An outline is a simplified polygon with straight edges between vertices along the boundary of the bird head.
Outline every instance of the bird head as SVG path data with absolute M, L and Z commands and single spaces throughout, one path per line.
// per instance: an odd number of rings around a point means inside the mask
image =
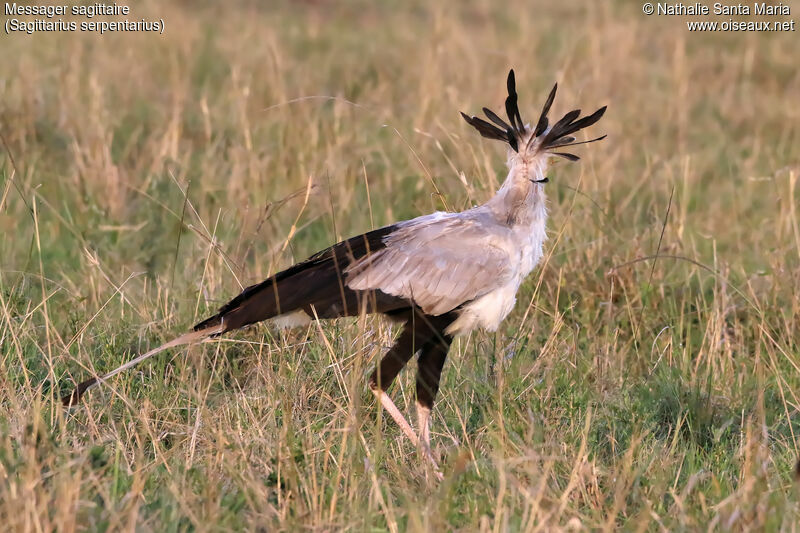
M 523 123 L 518 107 L 518 96 L 516 92 L 514 69 L 508 73 L 507 83 L 508 95 L 505 102 L 506 111 L 510 125 L 489 109 L 484 107 L 483 111 L 491 122 L 461 113 L 462 117 L 484 137 L 505 142 L 509 145 L 508 158 L 509 169 L 520 168 L 526 169 L 525 177 L 536 184 L 548 181 L 544 174 L 547 162 L 552 156 L 564 158 L 570 161 L 577 161 L 580 157 L 563 151 L 567 147 L 603 140 L 606 135 L 590 140 L 577 142 L 573 134 L 596 123 L 604 114 L 606 106 L 602 107 L 590 115 L 581 117 L 579 109 L 569 112 L 551 126 L 548 115 L 557 91 L 557 84 L 554 85 L 545 103 L 535 127 Z

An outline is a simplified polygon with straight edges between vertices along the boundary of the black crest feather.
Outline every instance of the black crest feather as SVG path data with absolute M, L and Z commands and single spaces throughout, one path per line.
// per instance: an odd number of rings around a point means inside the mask
M 568 153 L 556 152 L 551 152 L 552 154 L 557 156 L 562 157 L 571 161 L 577 161 L 581 158 L 573 154 Z
M 516 92 L 515 76 L 512 68 L 509 73 L 507 80 L 508 95 L 505 101 L 506 112 L 508 116 L 509 124 L 488 108 L 484 107 L 483 111 L 492 124 L 475 116 L 470 117 L 462 112 L 461 114 L 465 121 L 472 126 L 484 137 L 507 142 L 513 150 L 518 151 L 520 142 L 526 132 L 518 107 L 518 96 Z
M 508 124 L 492 111 L 484 106 L 483 111 L 490 120 L 496 124 L 501 128 L 507 131 L 512 128 Z
M 555 123 L 547 134 L 544 139 L 544 144 L 548 144 L 565 135 L 566 135 L 565 131 L 573 121 L 579 117 L 581 109 L 576 109 L 567 113 L 559 120 Z
M 518 106 L 518 97 L 516 90 L 515 75 L 512 68 L 509 72 L 507 80 L 507 86 L 508 96 L 505 102 L 506 112 L 510 122 L 516 133 L 521 135 L 525 132 L 525 128 L 521 118 Z
M 573 137 L 563 137 L 550 145 L 551 148 L 558 147 L 574 146 L 596 142 L 605 139 L 608 135 L 603 135 L 601 136 L 587 141 L 573 142 L 576 139 Z M 565 140 L 571 140 L 568 142 Z
M 528 147 L 533 145 L 535 139 L 539 141 L 537 145 L 539 150 L 549 151 L 556 148 L 589 143 L 604 139 L 606 135 L 587 141 L 577 142 L 573 134 L 596 123 L 604 114 L 606 107 L 602 107 L 590 115 L 580 118 L 580 108 L 567 113 L 551 127 L 548 116 L 557 92 L 558 85 L 554 84 L 543 107 L 532 136 L 528 141 Z M 511 69 L 507 78 L 507 87 L 508 95 L 505 101 L 505 107 L 508 118 L 508 123 L 490 109 L 484 107 L 483 111 L 490 122 L 475 116 L 471 116 L 461 113 L 465 121 L 476 129 L 483 137 L 507 142 L 515 151 L 519 151 L 519 145 L 526 137 L 527 131 L 520 114 L 514 69 Z M 576 161 L 580 158 L 573 154 L 562 152 L 549 152 L 572 161 Z
M 548 118 L 547 116 L 554 100 L 557 90 L 557 82 L 553 87 L 544 105 L 537 124 L 534 135 L 537 137 L 541 135 L 548 127 Z
M 546 134 L 542 142 L 542 148 L 545 149 L 588 143 L 604 139 L 604 136 L 587 141 L 576 143 L 572 134 L 580 130 L 588 127 L 596 123 L 602 117 L 606 110 L 606 106 L 603 106 L 592 114 L 582 118 L 578 118 L 580 114 L 580 110 L 574 110 L 568 113 L 554 125 Z
M 490 123 L 478 117 L 470 117 L 462 112 L 461 114 L 465 121 L 476 129 L 483 137 L 495 140 L 500 140 L 506 142 L 516 151 L 518 150 L 518 145 L 516 137 L 511 129 L 505 131 Z
M 569 135 L 594 124 L 602 117 L 607 108 L 604 106 L 591 115 L 575 120 L 580 114 L 579 110 L 569 113 L 555 125 L 545 138 L 545 144 L 549 144 L 565 136 Z
M 461 114 L 465 121 L 476 129 L 484 137 L 497 140 L 507 140 L 506 132 L 489 123 L 484 120 L 474 116 L 470 117 L 462 112 Z
M 555 141 L 548 146 L 551 148 L 553 148 L 561 146 L 568 145 L 572 143 L 576 140 L 576 138 L 571 136 L 565 136 Z

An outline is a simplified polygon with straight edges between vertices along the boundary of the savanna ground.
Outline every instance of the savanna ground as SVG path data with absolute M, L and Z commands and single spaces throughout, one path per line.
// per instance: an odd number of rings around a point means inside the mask
M 426 1 L 391 7 L 366 2 L 290 4 L 155 2 L 133 4 L 133 18 L 164 18 L 166 34 L 0 36 L 0 126 L 3 138 L 0 197 L 0 524 L 11 530 L 404 530 L 794 530 L 800 514 L 793 470 L 798 451 L 800 368 L 800 124 L 797 34 L 687 33 L 684 18 L 645 17 L 638 2 L 503 3 L 486 0 L 445 5 Z M 478 137 L 457 113 L 502 108 L 507 68 L 516 68 L 523 118 L 533 122 L 554 80 L 561 85 L 554 112 L 610 105 L 605 117 L 589 134 L 609 133 L 605 142 L 580 147 L 581 162 L 554 165 L 548 187 L 551 215 L 545 261 L 522 288 L 516 308 L 496 334 L 477 332 L 454 343 L 433 421 L 434 450 L 444 459 L 445 480 L 435 483 L 394 423 L 380 415 L 365 379 L 397 329 L 377 318 L 347 319 L 287 332 L 262 325 L 218 341 L 169 352 L 89 393 L 83 408 L 67 414 L 57 400 L 75 381 L 109 369 L 187 329 L 245 286 L 343 237 L 436 209 L 462 209 L 489 198 L 504 175 L 504 147 Z M 413 363 L 391 390 L 402 409 L 413 409 Z

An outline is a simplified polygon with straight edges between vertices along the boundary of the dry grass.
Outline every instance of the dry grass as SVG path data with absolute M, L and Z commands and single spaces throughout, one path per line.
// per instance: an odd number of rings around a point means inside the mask
M 343 8 L 327 2 L 266 8 L 250 2 L 224 8 L 178 2 L 152 2 L 134 6 L 136 15 L 165 18 L 166 35 L 2 35 L 0 129 L 7 147 L 0 159 L 0 347 L 0 523 L 13 530 L 369 530 L 409 531 L 794 529 L 800 515 L 792 471 L 798 450 L 800 369 L 800 121 L 797 35 L 686 33 L 681 19 L 646 18 L 635 2 L 544 3 L 528 8 L 485 0 L 444 5 L 420 1 L 402 11 L 361 1 Z M 439 208 L 461 209 L 491 196 L 503 174 L 503 150 L 471 132 L 457 112 L 501 107 L 507 67 L 516 67 L 524 118 L 532 120 L 554 80 L 561 84 L 555 111 L 610 105 L 598 128 L 609 140 L 582 148 L 583 162 L 554 166 L 549 192 L 552 216 L 547 261 L 522 289 L 516 309 L 496 335 L 477 333 L 454 344 L 434 418 L 434 441 L 448 472 L 442 484 L 432 482 L 397 429 L 380 418 L 364 380 L 394 332 L 380 319 L 346 320 L 284 333 L 265 326 L 160 358 L 92 393 L 84 408 L 68 416 L 55 404 L 74 379 L 102 371 L 184 330 L 244 286 L 347 235 Z M 405 372 L 392 392 L 402 407 L 413 404 L 413 372 Z

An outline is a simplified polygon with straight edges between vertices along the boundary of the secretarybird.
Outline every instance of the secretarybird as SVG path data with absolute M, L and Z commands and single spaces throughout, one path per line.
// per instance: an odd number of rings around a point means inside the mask
M 545 174 L 551 155 L 574 161 L 579 157 L 562 151 L 567 147 L 599 140 L 606 136 L 579 143 L 572 134 L 597 122 L 605 112 L 606 106 L 580 119 L 580 110 L 573 110 L 551 125 L 547 117 L 558 87 L 554 86 L 534 127 L 523 123 L 518 108 L 513 69 L 507 77 L 508 96 L 505 103 L 509 124 L 487 108 L 482 109 L 491 123 L 474 116 L 461 116 L 484 137 L 508 143 L 508 176 L 498 192 L 487 203 L 459 213 L 439 212 L 394 224 L 342 241 L 259 283 L 245 289 L 211 317 L 194 326 L 194 330 L 132 360 L 109 373 L 82 382 L 61 400 L 65 406 L 75 405 L 89 388 L 168 348 L 211 338 L 261 321 L 276 318 L 299 325 L 315 318 L 325 319 L 379 312 L 403 324 L 395 344 L 388 350 L 369 379 L 369 385 L 383 406 L 413 443 L 436 466 L 430 447 L 429 418 L 439 386 L 441 374 L 453 337 L 481 327 L 493 332 L 512 309 L 521 283 L 541 259 L 547 214 L 544 184 L 549 181 Z M 418 436 L 386 392 L 398 373 L 418 351 L 417 387 Z

